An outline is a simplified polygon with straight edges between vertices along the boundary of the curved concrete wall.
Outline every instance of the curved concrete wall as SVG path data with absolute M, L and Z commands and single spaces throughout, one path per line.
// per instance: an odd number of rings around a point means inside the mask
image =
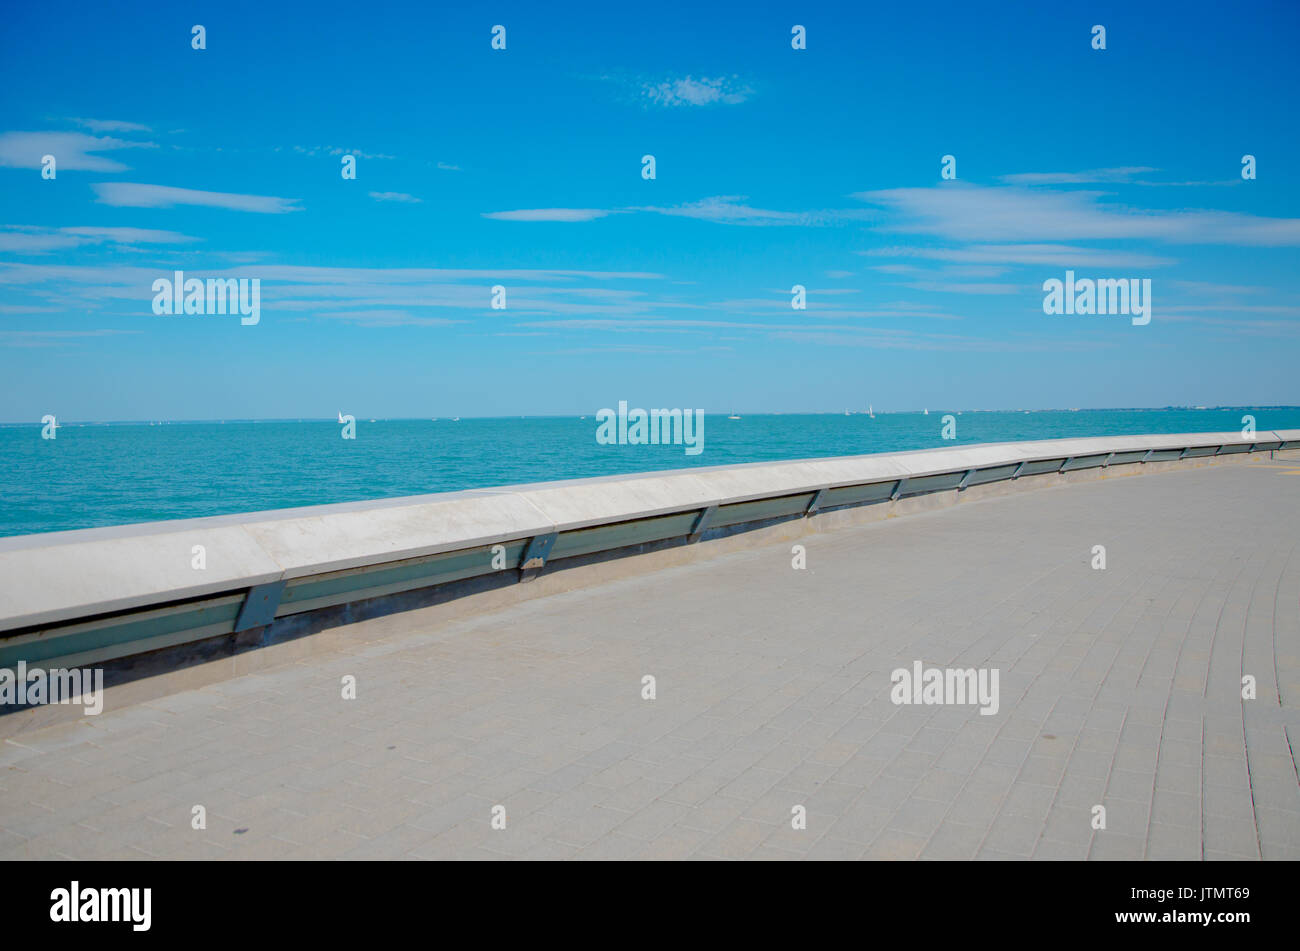
M 45 656 L 86 661 L 124 654 L 135 634 L 122 632 L 125 618 L 146 620 L 139 647 L 148 649 L 265 624 L 291 610 L 303 610 L 368 597 L 491 572 L 491 545 L 507 546 L 512 570 L 540 567 L 558 535 L 565 553 L 612 550 L 670 537 L 697 539 L 709 525 L 732 525 L 807 514 L 830 505 L 862 504 L 1075 468 L 1300 448 L 1300 429 L 1243 436 L 1239 432 L 1052 440 L 670 471 L 548 483 L 0 539 L 0 667 L 41 653 L 30 646 L 57 636 L 79 647 L 45 651 Z M 117 630 L 118 646 L 104 653 L 85 630 Z M 285 584 L 303 590 L 295 608 L 279 603 Z M 203 606 L 202 620 L 165 621 L 185 613 L 187 604 Z M 206 550 L 206 570 L 191 568 L 195 545 Z

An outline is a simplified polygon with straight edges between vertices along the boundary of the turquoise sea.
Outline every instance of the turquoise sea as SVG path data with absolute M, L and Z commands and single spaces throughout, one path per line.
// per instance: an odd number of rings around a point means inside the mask
M 599 445 L 594 417 L 568 417 L 357 420 L 356 440 L 344 440 L 336 420 L 143 423 L 61 423 L 54 439 L 42 439 L 40 425 L 13 424 L 0 427 L 0 536 L 54 531 L 642 471 L 952 446 L 940 436 L 944 413 L 956 415 L 956 444 L 1088 436 L 1240 430 L 1245 413 L 1255 416 L 1257 430 L 1300 429 L 1300 407 L 1241 408 L 984 412 L 931 409 L 929 413 L 829 415 L 705 415 L 703 453 L 689 457 L 681 446 Z

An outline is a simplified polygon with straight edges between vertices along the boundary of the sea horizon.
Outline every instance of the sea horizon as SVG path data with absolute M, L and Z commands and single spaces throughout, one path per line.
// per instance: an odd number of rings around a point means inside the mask
M 955 408 L 951 407 L 896 409 L 789 410 L 783 411 L 742 409 L 706 412 L 707 416 L 754 416 L 933 415 L 937 413 L 1030 413 L 1163 412 L 1168 411 L 1209 412 L 1243 410 L 1300 410 L 1300 404 L 1225 404 L 1221 405 L 1195 405 L 1080 407 Z M 227 424 L 238 423 L 308 423 L 335 422 L 335 417 L 327 416 L 310 416 L 235 417 L 108 419 L 73 419 L 58 422 L 58 427 L 75 426 Z M 585 413 L 500 414 L 482 415 L 470 414 L 433 416 L 415 415 L 354 417 L 376 422 L 495 420 L 594 418 L 597 411 Z M 43 421 L 12 420 L 0 422 L 0 428 L 39 428 L 45 425 Z
M 686 468 L 819 458 L 1040 439 L 1217 431 L 1300 429 L 1300 407 L 1237 406 L 1112 409 L 978 410 L 849 411 L 806 413 L 704 413 L 697 454 L 684 444 L 601 444 L 595 411 L 584 415 L 395 418 L 351 416 L 343 423 L 327 417 L 256 420 L 130 421 L 70 421 L 37 430 L 39 424 L 0 424 L 0 537 L 524 484 Z

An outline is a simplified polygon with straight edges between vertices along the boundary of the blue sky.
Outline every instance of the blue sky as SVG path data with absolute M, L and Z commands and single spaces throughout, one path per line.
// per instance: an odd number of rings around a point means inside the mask
M 1300 237 L 1300 140 L 1294 118 L 1300 7 L 1293 3 L 1024 4 L 471 5 L 467 11 L 357 4 L 76 4 L 8 10 L 0 60 L 0 421 L 307 417 L 589 414 L 618 402 L 722 412 L 880 410 L 1300 403 L 1300 294 L 1295 285 Z M 259 278 L 262 321 L 153 315 L 151 282 L 180 268 L 190 277 Z M 1153 320 L 1044 315 L 1042 282 L 1070 268 L 1081 277 L 1151 279 Z M 1258 179 L 1241 180 L 1241 155 L 1256 155 Z M 357 155 L 357 179 L 341 178 L 340 155 Z M 940 181 L 940 158 L 955 155 L 957 180 Z M 507 310 L 489 308 L 492 285 L 507 287 Z M 206 26 L 207 50 L 191 50 L 191 25 Z M 807 50 L 791 50 L 792 25 L 807 27 Z M 56 155 L 57 179 L 41 179 L 41 155 Z M 790 308 L 792 285 L 807 287 L 807 310 Z M 1107 50 L 1091 49 L 1092 25 L 1107 27 Z M 489 48 L 494 24 L 506 26 L 507 49 Z M 656 156 L 656 180 L 641 179 L 642 155 Z

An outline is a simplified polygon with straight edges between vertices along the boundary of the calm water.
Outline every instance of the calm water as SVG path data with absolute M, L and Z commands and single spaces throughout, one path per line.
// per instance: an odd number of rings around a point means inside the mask
M 688 457 L 681 446 L 610 446 L 596 444 L 594 417 L 357 421 L 357 439 L 341 440 L 341 428 L 335 421 L 62 425 L 55 440 L 42 440 L 39 425 L 0 425 L 0 536 L 348 501 L 651 470 L 952 446 L 940 438 L 942 410 L 928 414 L 832 415 L 753 415 L 735 421 L 719 415 L 706 416 L 703 454 Z M 957 417 L 957 444 L 1104 435 L 1240 430 L 1243 413 L 1254 414 L 1258 430 L 1300 428 L 1300 408 L 1242 409 L 968 412 Z

